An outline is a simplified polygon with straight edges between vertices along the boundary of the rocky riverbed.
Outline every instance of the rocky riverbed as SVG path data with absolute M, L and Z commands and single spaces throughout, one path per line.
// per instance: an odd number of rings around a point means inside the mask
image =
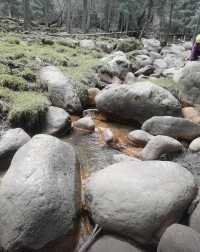
M 134 38 L 91 38 L 79 36 L 68 38 L 61 34 L 57 35 L 41 33 L 40 35 L 24 33 L 18 34 L 1 32 L 0 37 L 0 113 L 1 127 L 0 150 L 1 181 L 0 186 L 0 246 L 3 251 L 11 251 L 94 252 L 112 251 L 119 252 L 169 252 L 187 251 L 195 252 L 200 251 L 199 195 L 200 175 L 199 163 L 200 141 L 200 112 L 199 108 L 200 80 L 200 62 L 187 62 L 191 47 L 191 42 L 181 42 L 163 47 L 157 39 L 143 39 L 139 41 Z

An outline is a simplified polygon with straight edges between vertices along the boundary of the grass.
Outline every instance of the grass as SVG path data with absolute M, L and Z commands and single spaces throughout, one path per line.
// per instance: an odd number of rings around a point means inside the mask
M 0 86 L 2 87 L 6 87 L 8 88 L 16 91 L 20 91 L 27 90 L 27 82 L 22 78 L 14 75 L 8 74 L 1 74 L 0 77 Z

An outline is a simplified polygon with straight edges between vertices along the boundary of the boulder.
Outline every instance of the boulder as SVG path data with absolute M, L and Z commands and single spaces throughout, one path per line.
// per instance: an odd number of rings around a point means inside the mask
M 193 43 L 191 41 L 187 41 L 185 42 L 184 42 L 183 46 L 185 49 L 186 50 L 191 50 L 192 48 Z
M 138 40 L 134 38 L 127 38 L 123 39 L 118 39 L 117 48 L 115 48 L 119 51 L 122 51 L 126 53 L 128 53 L 128 52 L 136 50 L 142 47 L 141 42 Z
M 123 154 L 114 154 L 113 157 L 113 163 L 121 162 L 126 161 L 139 161 L 140 163 L 141 160 L 137 158 Z
M 173 78 L 174 74 L 178 71 L 177 68 L 173 67 L 172 68 L 168 68 L 163 71 L 162 74 L 165 78 L 166 77 Z
M 200 124 L 200 113 L 196 108 L 192 107 L 185 107 L 182 109 L 182 113 L 184 117 L 185 118 L 189 120 L 190 120 L 195 123 Z
M 126 78 L 124 82 L 125 84 L 130 85 L 128 84 L 133 84 L 134 83 L 136 79 L 134 74 L 132 72 L 128 72 L 126 76 Z
M 80 40 L 80 47 L 86 49 L 91 49 L 89 50 L 95 49 L 95 42 L 93 40 L 85 39 L 84 40 Z
M 153 66 L 152 65 L 148 65 L 144 67 L 135 72 L 134 75 L 137 77 L 141 75 L 148 76 L 152 74 L 153 74 L 154 70 L 155 70 Z
M 135 130 L 131 132 L 128 135 L 128 139 L 135 145 L 141 146 L 145 146 L 152 138 L 153 136 L 147 132 L 142 130 Z
M 189 150 L 193 152 L 199 152 L 200 150 L 200 137 L 199 137 L 195 139 L 194 139 L 189 146 Z
M 78 129 L 87 130 L 85 131 L 93 132 L 95 129 L 95 123 L 91 117 L 89 116 L 85 116 L 87 117 L 84 117 L 78 120 L 73 123 L 73 127 L 77 128 Z
M 115 76 L 119 77 L 121 79 L 125 79 L 126 75 L 129 71 L 130 62 L 128 60 L 126 56 L 123 52 L 119 51 L 117 51 L 112 54 L 105 57 L 101 59 L 97 67 L 97 69 L 99 76 L 101 76 L 107 74 L 111 79 Z
M 181 106 L 178 100 L 168 91 L 148 81 L 138 82 L 133 85 L 113 85 L 108 88 L 100 92 L 96 97 L 96 105 L 99 111 L 110 116 L 114 119 L 121 120 L 126 120 L 126 121 L 143 123 L 147 119 L 155 115 L 171 115 L 175 116 L 181 114 Z
M 166 230 L 161 239 L 158 247 L 157 252 L 184 252 L 182 251 L 191 252 L 199 252 L 200 250 L 200 235 L 195 231 L 192 228 L 178 224 L 173 224 Z
M 156 137 L 152 137 L 151 140 L 150 140 L 142 151 L 141 154 L 141 158 L 144 160 L 155 160 L 159 159 L 162 154 L 177 152 L 179 152 L 183 151 L 183 145 L 178 141 L 170 137 L 166 136 L 154 136 Z
M 193 229 L 199 233 L 200 233 L 200 203 L 198 203 L 198 204 L 191 215 L 189 219 L 189 226 Z
M 164 230 L 171 224 L 179 221 L 192 201 L 196 194 L 196 186 L 194 180 L 193 175 L 181 166 L 172 162 L 156 161 L 150 161 L 140 162 L 131 161 L 117 163 L 93 174 L 87 181 L 85 194 L 86 198 L 86 203 L 92 215 L 93 220 L 102 227 L 105 231 L 114 232 L 134 240 L 141 243 L 152 243 L 157 241 Z
M 70 113 L 80 113 L 82 110 L 82 106 L 80 100 L 77 93 L 75 89 L 75 84 L 73 80 L 63 74 L 57 67 L 52 66 L 48 66 L 41 69 L 39 74 L 40 82 L 48 87 L 48 92 L 53 106 L 59 107 L 64 109 Z
M 104 140 L 106 144 L 110 144 L 113 143 L 114 139 L 114 135 L 112 131 L 110 130 L 112 129 L 107 128 L 103 130 L 103 140 Z
M 174 81 L 177 83 L 179 90 L 180 95 L 183 100 L 190 104 L 200 104 L 200 62 L 188 62 L 185 66 L 174 75 Z
M 138 69 L 152 64 L 153 63 L 153 59 L 147 55 L 138 55 L 135 57 L 135 61 L 134 64 L 136 64 Z
M 144 39 L 143 37 L 142 42 L 144 46 L 144 50 L 145 49 L 149 51 L 159 52 L 161 49 L 160 41 L 155 39 Z
M 4 251 L 22 251 L 37 250 L 44 247 L 48 243 L 64 237 L 68 240 L 69 247 L 74 243 L 70 240 L 75 229 L 75 221 L 78 209 L 79 193 L 77 196 L 78 174 L 78 165 L 75 153 L 71 145 L 65 143 L 54 137 L 46 135 L 36 135 L 26 144 L 18 150 L 13 159 L 10 168 L 2 180 L 0 191 L 0 244 Z
M 156 72 L 161 73 L 168 68 L 168 64 L 162 59 L 156 59 L 153 63 L 154 69 L 155 67 Z
M 111 53 L 112 52 L 114 48 L 114 44 L 110 43 L 111 42 L 101 41 L 96 41 L 96 47 L 101 49 L 103 52 L 107 53 Z
M 178 56 L 176 57 L 181 57 L 183 54 L 185 50 L 185 49 L 182 45 L 172 44 L 171 46 L 167 46 L 163 48 L 162 47 L 161 54 L 165 56 L 170 54 L 173 55 Z
M 176 138 L 188 140 L 192 140 L 200 136 L 200 125 L 196 124 L 189 120 L 182 118 L 175 117 L 169 116 L 156 116 L 146 120 L 142 126 L 143 130 L 148 132 L 153 135 L 164 135 Z
M 185 64 L 184 58 L 181 56 L 174 55 L 170 54 L 167 54 L 164 58 L 163 60 L 165 61 L 169 68 L 174 68 L 172 67 L 180 68 L 184 66 Z
M 126 241 L 121 238 L 119 238 L 112 236 L 108 235 L 104 235 L 101 237 L 96 241 L 95 241 L 89 249 L 88 252 L 127 252 L 146 252 L 142 249 L 141 249 Z
M 44 125 L 43 133 L 49 134 L 52 135 L 64 135 L 68 133 L 71 129 L 71 118 L 69 114 L 64 110 L 61 108 L 59 108 L 51 106 L 51 108 L 50 106 L 46 115 L 46 119 Z
M 15 129 L 11 129 L 7 131 L 4 132 L 0 139 L 0 155 L 1 169 L 3 170 L 8 169 L 8 168 L 13 157 L 17 150 L 25 144 L 31 139 L 29 135 L 22 129 L 21 128 L 17 128 Z

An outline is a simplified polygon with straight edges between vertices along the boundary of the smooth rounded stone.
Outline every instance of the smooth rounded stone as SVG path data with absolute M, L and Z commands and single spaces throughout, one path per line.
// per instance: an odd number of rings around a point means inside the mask
M 95 130 L 95 123 L 91 117 L 89 116 L 85 116 L 87 117 L 84 117 L 78 120 L 73 123 L 73 127 L 77 128 L 78 129 L 86 130 L 92 132 Z
M 194 44 L 190 41 L 187 41 L 183 43 L 183 48 L 184 46 L 185 50 L 191 50 L 193 45 Z
M 174 75 L 174 81 L 177 83 L 179 90 L 180 95 L 183 100 L 190 104 L 200 104 L 200 70 L 199 72 L 200 66 L 200 62 L 195 61 L 193 62 L 189 62 Z
M 163 88 L 158 86 L 154 84 L 149 81 L 144 81 L 142 82 L 138 82 L 133 85 L 113 85 L 108 88 L 101 91 L 96 97 L 96 105 L 98 110 L 103 113 L 109 116 L 112 116 L 113 119 L 130 121 L 131 122 L 137 122 L 142 123 L 149 118 L 156 115 L 168 115 L 179 116 L 181 113 L 181 106 L 178 100 L 168 91 Z
M 44 135 L 36 135 L 26 144 L 18 150 L 13 159 L 10 168 L 2 180 L 0 190 L 0 243 L 2 248 L 6 251 L 22 251 L 37 250 L 49 243 L 65 237 L 70 245 L 72 244 L 71 238 L 75 228 L 75 221 L 78 209 L 79 192 L 77 192 L 78 178 L 78 165 L 75 153 L 71 145 L 67 144 L 52 136 Z
M 128 134 L 128 138 L 133 144 L 141 146 L 145 146 L 152 138 L 153 136 L 147 132 L 142 130 L 135 130 L 133 131 Z
M 189 146 L 189 150 L 193 152 L 199 152 L 200 150 L 200 137 L 195 139 L 194 139 Z
M 85 39 L 84 40 L 80 40 L 80 47 L 86 49 L 91 49 L 89 50 L 95 49 L 95 42 L 93 40 Z
M 189 120 L 182 118 L 175 117 L 169 116 L 156 116 L 151 118 L 144 122 L 142 126 L 142 130 L 146 131 L 153 135 L 164 135 L 172 137 L 177 138 L 188 140 L 192 140 L 200 136 L 200 125 L 196 124 Z
M 144 44 L 144 49 L 148 50 L 149 51 L 159 52 L 161 48 L 160 41 L 155 39 L 147 39 L 143 38 L 142 40 L 143 46 Z
M 149 51 L 151 52 L 148 52 L 148 54 L 153 60 L 160 59 L 162 58 L 161 54 L 153 51 Z
M 24 130 L 20 128 L 15 128 L 17 129 L 11 129 L 7 131 L 1 136 L 0 141 L 0 160 L 1 164 L 0 168 L 3 170 L 8 169 L 8 168 L 13 157 L 16 151 L 22 146 L 28 142 L 31 138 Z
M 196 109 L 193 107 L 185 107 L 182 109 L 182 113 L 184 117 L 185 118 L 189 120 L 190 120 L 195 123 L 200 124 L 200 112 Z
M 200 233 L 200 204 L 199 202 L 197 206 L 194 210 L 191 215 L 189 219 L 189 226 L 193 229 L 199 233 Z
M 108 235 L 104 235 L 101 237 L 96 241 L 95 241 L 89 249 L 88 252 L 145 252 L 145 251 L 135 246 L 121 238 L 116 237 Z
M 95 99 L 95 98 L 100 91 L 98 88 L 89 88 L 88 91 L 88 95 L 89 101 L 88 102 L 89 106 L 96 106 Z
M 148 65 L 144 67 L 139 69 L 139 70 L 134 73 L 135 76 L 137 77 L 141 75 L 148 76 L 152 74 L 153 74 L 154 70 L 155 70 L 153 66 L 152 65 Z
M 97 67 L 98 74 L 101 76 L 102 74 L 106 74 L 110 76 L 110 78 L 113 78 L 115 76 L 119 77 L 121 79 L 125 79 L 126 76 L 129 71 L 130 62 L 128 60 L 126 54 L 120 51 L 116 51 L 110 55 L 106 56 L 100 60 L 100 61 Z
M 134 83 L 136 79 L 134 74 L 132 72 L 128 72 L 126 76 L 126 78 L 124 82 L 125 84 L 130 85 L 128 84 L 133 84 Z
M 103 41 L 96 41 L 96 47 L 101 49 L 103 52 L 107 53 L 111 53 L 112 52 L 114 48 L 114 44 L 109 42 Z
M 114 232 L 130 238 L 140 243 L 153 243 L 157 241 L 164 230 L 171 224 L 180 220 L 194 198 L 197 190 L 194 180 L 193 175 L 185 169 L 176 163 L 164 161 L 145 161 L 137 162 L 131 161 L 117 163 L 93 174 L 87 181 L 85 194 L 86 198 L 86 203 L 92 215 L 93 220 L 102 227 L 105 231 Z
M 52 135 L 64 135 L 68 133 L 71 129 L 71 118 L 69 114 L 64 110 L 61 108 L 59 108 L 51 106 L 51 108 L 50 106 L 46 115 L 45 125 L 44 126 L 43 133 L 49 134 Z
M 144 160 L 155 160 L 159 159 L 162 154 L 172 153 L 176 152 L 180 152 L 183 151 L 183 145 L 178 141 L 173 138 L 166 136 L 155 136 L 150 140 L 142 151 L 141 154 L 141 158 Z
M 199 233 L 198 233 L 191 228 L 183 225 L 177 224 L 173 224 L 166 230 L 161 239 L 158 247 L 157 252 L 199 252 L 200 250 L 200 237 Z
M 108 128 L 107 128 L 103 130 L 103 139 L 105 142 L 105 143 L 109 144 L 113 142 L 114 140 L 114 136 L 112 131 Z
M 135 62 L 138 66 L 140 68 L 150 65 L 153 63 L 153 59 L 147 55 L 137 55 L 135 58 Z
M 141 162 L 141 160 L 137 158 L 123 154 L 115 154 L 114 153 L 113 158 L 114 163 L 118 162 L 129 161 L 137 161 Z
M 64 109 L 70 113 L 80 113 L 82 110 L 82 106 L 80 100 L 76 91 L 75 90 L 74 86 L 75 84 L 73 80 L 63 74 L 60 70 L 60 69 L 54 66 L 48 66 L 41 69 L 39 74 L 40 82 L 48 87 L 48 92 L 53 106 L 59 107 Z

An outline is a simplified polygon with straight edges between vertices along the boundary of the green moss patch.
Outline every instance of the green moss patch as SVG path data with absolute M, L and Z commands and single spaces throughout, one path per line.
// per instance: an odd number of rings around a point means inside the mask
M 0 76 L 0 86 L 3 87 L 4 87 L 17 91 L 27 90 L 27 83 L 23 78 L 15 76 L 16 75 L 2 74 Z

